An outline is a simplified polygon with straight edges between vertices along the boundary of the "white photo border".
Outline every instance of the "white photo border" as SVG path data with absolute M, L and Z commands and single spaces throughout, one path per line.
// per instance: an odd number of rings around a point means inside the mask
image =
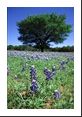
M 1 44 L 0 42 L 0 116 L 35 116 L 80 116 L 81 114 L 81 0 L 0 0 L 0 38 L 1 36 L 0 40 Z M 74 7 L 74 109 L 7 109 L 7 7 Z

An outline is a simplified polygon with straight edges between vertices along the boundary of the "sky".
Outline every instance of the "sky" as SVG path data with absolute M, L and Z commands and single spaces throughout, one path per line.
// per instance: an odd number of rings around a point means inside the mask
M 16 26 L 17 22 L 21 22 L 20 21 L 25 19 L 26 17 L 34 15 L 43 14 L 51 14 L 52 12 L 58 14 L 58 15 L 65 14 L 66 16 L 66 22 L 67 24 L 71 24 L 72 26 L 72 31 L 64 42 L 60 44 L 57 44 L 51 43 L 52 48 L 53 47 L 57 47 L 70 46 L 74 45 L 74 8 L 72 7 L 8 7 L 7 10 L 7 45 L 22 45 L 22 42 L 18 41 L 18 37 L 20 36 L 18 31 L 18 27 Z

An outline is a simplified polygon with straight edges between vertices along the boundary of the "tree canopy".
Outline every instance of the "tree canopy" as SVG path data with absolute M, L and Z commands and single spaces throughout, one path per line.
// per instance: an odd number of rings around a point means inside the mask
M 28 44 L 26 45 L 32 44 L 33 46 L 33 44 L 43 52 L 44 50 L 44 48 L 48 48 L 50 46 L 50 42 L 54 42 L 55 44 L 62 43 L 66 38 L 72 30 L 72 26 L 71 25 L 66 23 L 66 16 L 64 15 L 58 15 L 53 13 L 51 14 L 46 14 L 42 15 L 30 16 L 23 20 L 17 23 L 18 29 L 20 36 L 19 38 L 18 36 L 18 40 L 22 42 L 24 44 Z

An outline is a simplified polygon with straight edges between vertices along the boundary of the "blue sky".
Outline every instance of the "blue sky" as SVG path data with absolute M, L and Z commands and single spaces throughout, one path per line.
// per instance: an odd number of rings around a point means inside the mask
M 70 36 L 66 38 L 68 39 L 66 40 L 61 44 L 56 44 L 56 45 L 52 43 L 53 48 L 54 46 L 56 47 L 60 47 L 70 45 L 68 46 L 74 45 L 74 8 L 72 7 L 8 7 L 7 10 L 7 44 L 10 45 L 19 45 L 23 44 L 19 41 L 18 41 L 17 37 L 18 39 L 19 35 L 17 28 L 18 28 L 16 25 L 16 23 L 24 19 L 28 16 L 41 14 L 49 14 L 53 12 L 54 13 L 56 13 L 60 15 L 61 14 L 65 14 L 66 16 L 66 21 L 67 23 L 72 25 L 72 32 L 68 35 Z

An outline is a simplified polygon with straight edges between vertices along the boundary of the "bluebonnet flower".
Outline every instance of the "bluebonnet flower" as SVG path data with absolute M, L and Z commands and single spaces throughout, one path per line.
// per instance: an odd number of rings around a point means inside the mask
M 31 80 L 34 80 L 32 79 L 36 80 L 36 70 L 33 64 L 30 69 L 30 72 Z
M 55 73 L 55 71 L 51 71 L 45 67 L 44 69 L 44 73 L 46 76 L 46 80 L 48 80 L 52 79 L 52 78 Z
M 33 93 L 37 92 L 38 88 L 38 84 L 37 84 L 36 80 L 33 79 L 31 84 L 30 88 Z
M 52 77 L 52 72 L 49 70 L 48 69 L 46 76 L 46 80 L 50 80 Z
M 46 76 L 46 80 L 50 80 L 51 78 L 51 71 L 49 70 L 45 67 L 44 69 L 44 73 Z
M 61 97 L 60 91 L 56 90 L 55 90 L 53 95 L 55 99 L 60 99 Z
M 47 75 L 48 71 L 47 67 L 45 67 L 44 70 L 44 74 Z

